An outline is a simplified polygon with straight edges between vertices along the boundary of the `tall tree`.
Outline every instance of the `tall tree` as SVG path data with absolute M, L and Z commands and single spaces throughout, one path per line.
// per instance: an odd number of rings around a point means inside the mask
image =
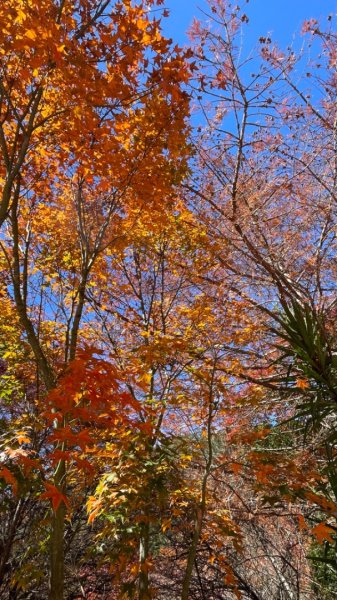
M 188 99 L 180 84 L 188 77 L 184 58 L 178 49 L 172 50 L 160 31 L 159 21 L 152 18 L 149 3 L 69 2 L 7 2 L 1 9 L 2 60 L 1 97 L 2 200 L 0 222 L 8 221 L 2 239 L 2 248 L 6 257 L 16 309 L 28 342 L 32 348 L 46 393 L 54 388 L 61 369 L 75 357 L 90 275 L 98 255 L 113 244 L 116 234 L 111 231 L 112 217 L 122 218 L 124 205 L 129 201 L 140 211 L 144 202 L 154 203 L 170 188 L 185 165 L 185 119 L 188 109 Z M 61 501 L 53 512 L 51 542 L 51 598 L 63 598 L 65 504 Z M 61 458 L 54 472 L 53 484 L 63 496 L 66 489 L 66 462 Z M 47 348 L 53 320 L 60 334 L 51 351 Z M 61 235 L 59 218 L 63 210 L 62 224 L 69 229 L 75 224 L 76 235 Z M 41 259 L 49 252 L 49 265 Z M 46 319 L 51 324 L 46 338 Z
M 320 456 L 325 453 L 325 499 L 302 489 L 305 482 L 293 486 L 322 506 L 327 502 L 330 527 L 336 527 L 330 513 L 335 500 L 335 437 L 333 432 L 335 419 L 335 376 L 334 359 L 335 335 L 331 327 L 330 315 L 334 308 L 335 266 L 335 126 L 331 108 L 335 94 L 335 81 L 330 78 L 329 69 L 335 55 L 335 35 L 332 30 L 323 33 L 315 20 L 304 23 L 303 33 L 319 37 L 322 43 L 322 54 L 318 63 L 312 61 L 304 78 L 299 76 L 304 55 L 280 50 L 269 37 L 260 38 L 254 60 L 242 57 L 241 30 L 250 20 L 241 7 L 225 1 L 209 2 L 214 19 L 206 26 L 197 22 L 192 30 L 196 54 L 201 61 L 198 102 L 203 106 L 207 120 L 196 141 L 197 162 L 194 179 L 184 185 L 190 199 L 213 239 L 218 239 L 216 255 L 225 277 L 230 278 L 233 297 L 245 305 L 258 332 L 253 343 L 249 342 L 245 349 L 247 360 L 238 374 L 240 379 L 264 386 L 266 393 L 265 402 L 274 401 L 275 423 L 293 416 L 304 434 L 311 430 L 311 440 Z M 308 88 L 311 81 L 315 82 L 315 94 Z M 212 101 L 211 111 L 205 106 L 210 97 Z M 323 430 L 327 446 L 322 447 Z

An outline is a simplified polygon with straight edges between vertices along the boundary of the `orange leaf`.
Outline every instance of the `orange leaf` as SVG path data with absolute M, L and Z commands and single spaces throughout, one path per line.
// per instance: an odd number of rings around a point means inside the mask
M 319 524 L 315 526 L 312 530 L 312 534 L 316 537 L 317 541 L 321 544 L 325 540 L 331 543 L 335 543 L 332 537 L 331 538 L 331 534 L 335 533 L 333 529 L 324 523 L 319 523 Z
M 87 508 L 89 513 L 88 522 L 89 524 L 93 522 L 95 519 L 100 513 L 102 509 L 101 508 L 101 500 L 94 497 L 95 496 L 90 496 L 87 503 Z
M 304 390 L 309 388 L 310 386 L 309 382 L 305 379 L 300 379 L 300 378 L 296 380 L 296 386 L 299 388 Z
M 230 466 L 233 473 L 237 475 L 238 474 L 243 470 L 243 465 L 239 463 L 232 463 Z
M 303 516 L 304 515 L 298 515 L 299 527 L 301 531 L 308 529 L 307 523 L 306 522 Z
M 20 445 L 24 443 L 29 444 L 31 441 L 26 432 L 22 431 L 18 431 L 17 433 L 16 431 L 17 440 Z

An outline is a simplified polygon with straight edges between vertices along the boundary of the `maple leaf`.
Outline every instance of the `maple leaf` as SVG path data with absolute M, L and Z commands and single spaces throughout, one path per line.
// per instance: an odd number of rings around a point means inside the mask
M 35 40 L 37 37 L 37 33 L 33 30 L 28 30 L 25 32 L 25 36 L 30 39 L 33 40 Z
M 307 524 L 303 516 L 304 515 L 300 515 L 302 514 L 298 515 L 299 527 L 301 531 L 303 530 L 307 530 L 308 528 Z
M 69 508 L 69 500 L 57 487 L 52 484 L 46 482 L 44 483 L 46 491 L 41 494 L 39 498 L 41 499 L 48 499 L 51 501 L 54 512 L 56 512 L 62 501 Z
M 243 465 L 239 463 L 231 463 L 230 467 L 234 474 L 238 475 L 243 469 Z
M 307 379 L 304 379 L 300 378 L 296 380 L 296 386 L 301 389 L 305 390 L 311 387 Z
M 17 433 L 16 431 L 17 440 L 20 445 L 25 443 L 28 444 L 31 442 L 31 441 L 26 432 L 24 431 L 18 431 Z
M 314 527 L 311 531 L 312 534 L 316 537 L 317 541 L 321 544 L 325 541 L 327 541 L 333 544 L 334 542 L 333 537 L 332 539 L 331 535 L 336 533 L 333 528 L 328 525 L 324 523 L 320 523 Z
M 101 500 L 94 497 L 95 496 L 91 496 L 88 498 L 87 505 L 87 509 L 89 514 L 88 519 L 88 523 L 91 524 L 100 513 L 102 509 L 102 504 Z
M 12 486 L 14 493 L 17 493 L 18 486 L 16 478 L 14 476 L 8 468 L 4 467 L 3 467 L 0 472 L 0 477 L 4 479 L 6 482 Z

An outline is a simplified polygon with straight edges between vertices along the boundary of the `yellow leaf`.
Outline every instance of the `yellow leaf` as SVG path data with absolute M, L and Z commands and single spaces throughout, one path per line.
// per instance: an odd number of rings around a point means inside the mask
M 150 384 L 152 380 L 153 376 L 152 373 L 146 373 L 141 376 L 141 381 L 146 384 Z
M 27 30 L 25 33 L 25 37 L 30 38 L 28 39 L 35 40 L 37 37 L 37 35 L 35 31 L 33 30 Z
M 17 16 L 15 20 L 15 23 L 19 23 L 20 24 L 24 22 L 26 18 L 26 13 L 19 8 L 17 10 Z
M 162 521 L 162 531 L 164 532 L 168 530 L 169 528 L 170 530 L 171 524 L 171 520 L 169 519 Z
M 144 33 L 142 40 L 142 42 L 146 45 L 150 44 L 152 42 L 152 38 L 150 34 Z
M 138 19 L 137 22 L 137 26 L 141 31 L 145 31 L 146 30 L 148 25 L 148 21 L 142 19 Z

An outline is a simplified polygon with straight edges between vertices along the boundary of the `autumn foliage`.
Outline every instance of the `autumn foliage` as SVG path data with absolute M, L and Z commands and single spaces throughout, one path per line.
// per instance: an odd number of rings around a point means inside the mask
M 191 25 L 189 48 L 182 49 L 163 34 L 168 13 L 162 0 L 4 0 L 0 7 L 0 545 L 0 598 L 184 600 L 249 599 L 263 600 L 333 598 L 336 581 L 337 487 L 336 443 L 337 362 L 336 301 L 336 86 L 337 28 L 331 15 L 325 27 L 311 18 L 303 24 L 300 51 L 279 49 L 269 37 L 259 39 L 252 55 L 242 44 L 242 32 L 249 24 L 248 10 L 224 0 L 209 0 L 209 15 Z

